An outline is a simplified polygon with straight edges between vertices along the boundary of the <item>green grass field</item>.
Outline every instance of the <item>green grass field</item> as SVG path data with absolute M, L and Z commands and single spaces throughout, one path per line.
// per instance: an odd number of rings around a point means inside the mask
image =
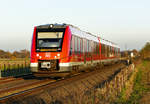
M 146 94 L 150 92 L 150 83 L 149 85 L 150 81 L 150 61 L 146 60 L 142 60 L 140 64 L 139 65 L 138 64 L 136 68 L 138 71 L 134 80 L 133 91 L 130 96 L 129 99 L 121 99 L 123 98 L 127 98 L 123 96 L 126 96 L 126 89 L 122 91 L 122 92 L 118 100 L 115 104 L 150 104 L 149 102 L 145 103 L 147 102 L 142 102 L 146 99 L 144 98 L 150 99 L 150 95 L 148 95 Z

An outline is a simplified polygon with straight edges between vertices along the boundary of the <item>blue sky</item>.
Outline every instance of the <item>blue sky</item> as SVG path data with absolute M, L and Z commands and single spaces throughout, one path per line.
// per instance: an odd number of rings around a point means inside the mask
M 141 49 L 144 44 L 150 40 L 150 12 L 149 14 L 150 8 L 150 0 L 0 0 L 0 37 L 1 35 L 0 42 L 0 49 L 11 51 L 23 49 L 30 49 L 32 34 L 34 26 L 43 24 L 54 23 L 65 23 L 72 24 L 78 27 L 82 30 L 90 32 L 94 34 L 99 34 L 101 37 L 112 41 L 118 43 L 122 50 L 124 50 L 126 45 L 128 49 Z

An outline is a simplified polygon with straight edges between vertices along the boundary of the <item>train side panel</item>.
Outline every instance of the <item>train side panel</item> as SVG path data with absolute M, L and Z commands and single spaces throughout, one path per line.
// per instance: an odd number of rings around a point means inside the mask
M 71 32 L 69 28 L 69 26 L 66 27 L 66 28 L 64 37 L 62 47 L 62 52 L 61 57 L 59 63 L 60 71 L 71 71 L 70 60 L 70 53 L 69 55 L 70 50 L 71 38 Z

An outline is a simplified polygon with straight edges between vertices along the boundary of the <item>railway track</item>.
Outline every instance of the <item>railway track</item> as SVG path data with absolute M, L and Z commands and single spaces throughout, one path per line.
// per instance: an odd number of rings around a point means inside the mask
M 69 78 L 56 80 L 52 79 L 42 79 L 44 80 L 31 79 L 20 82 L 19 82 L 20 84 L 15 85 L 0 89 L 0 103 L 2 103 L 8 100 L 13 98 L 26 96 L 32 94 L 37 93 L 41 91 L 43 91 L 43 90 L 48 88 L 49 89 L 58 88 L 56 87 L 61 86 L 68 83 L 68 84 L 80 79 L 83 79 L 89 76 L 93 75 L 97 73 L 102 73 L 103 75 L 103 79 L 104 79 L 110 75 L 110 74 L 114 73 L 115 70 L 112 70 L 114 69 L 110 67 L 112 66 L 107 66 L 107 67 L 103 69 L 105 70 L 96 70 L 91 72 L 81 73 L 74 75 L 73 76 Z M 119 65 L 114 65 L 115 67 L 119 67 Z M 124 67 L 122 64 L 121 67 Z M 107 68 L 109 69 L 107 72 Z M 118 68 L 116 69 L 117 71 L 118 69 Z
M 0 87 L 1 85 L 2 84 L 6 84 L 10 82 L 10 83 L 13 82 L 20 80 L 22 80 L 26 78 L 26 79 L 29 78 L 31 78 L 29 79 L 33 78 L 33 75 L 31 74 L 27 74 L 29 75 L 25 75 L 13 77 L 8 77 L 0 78 Z
M 51 79 L 47 79 L 45 80 L 33 80 L 29 82 L 30 81 L 27 82 L 26 80 L 25 83 L 22 83 L 15 86 L 11 86 L 1 89 L 0 90 L 0 97 L 2 97 L 12 95 L 12 94 L 21 92 L 27 90 L 38 87 L 44 85 L 54 82 L 56 81 Z
M 2 97 L 11 95 L 17 93 L 27 90 L 41 86 L 47 84 L 51 83 L 57 80 L 51 79 L 42 79 L 44 80 L 37 78 L 36 79 L 33 75 L 32 77 L 32 74 L 28 74 L 30 75 L 26 75 L 14 77 L 1 78 L 0 81 L 0 98 L 2 98 Z
M 12 81 L 16 80 L 16 78 L 12 77 L 7 77 L 5 78 L 0 78 L 0 84 L 4 84 L 9 82 Z

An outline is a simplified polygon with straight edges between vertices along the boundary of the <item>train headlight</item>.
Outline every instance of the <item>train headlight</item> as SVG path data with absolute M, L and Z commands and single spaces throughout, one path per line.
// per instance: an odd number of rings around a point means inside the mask
M 54 27 L 53 26 L 53 24 L 50 24 L 50 28 Z
M 57 56 L 60 56 L 60 54 L 57 54 Z
M 37 58 L 39 55 L 40 54 L 36 54 Z

